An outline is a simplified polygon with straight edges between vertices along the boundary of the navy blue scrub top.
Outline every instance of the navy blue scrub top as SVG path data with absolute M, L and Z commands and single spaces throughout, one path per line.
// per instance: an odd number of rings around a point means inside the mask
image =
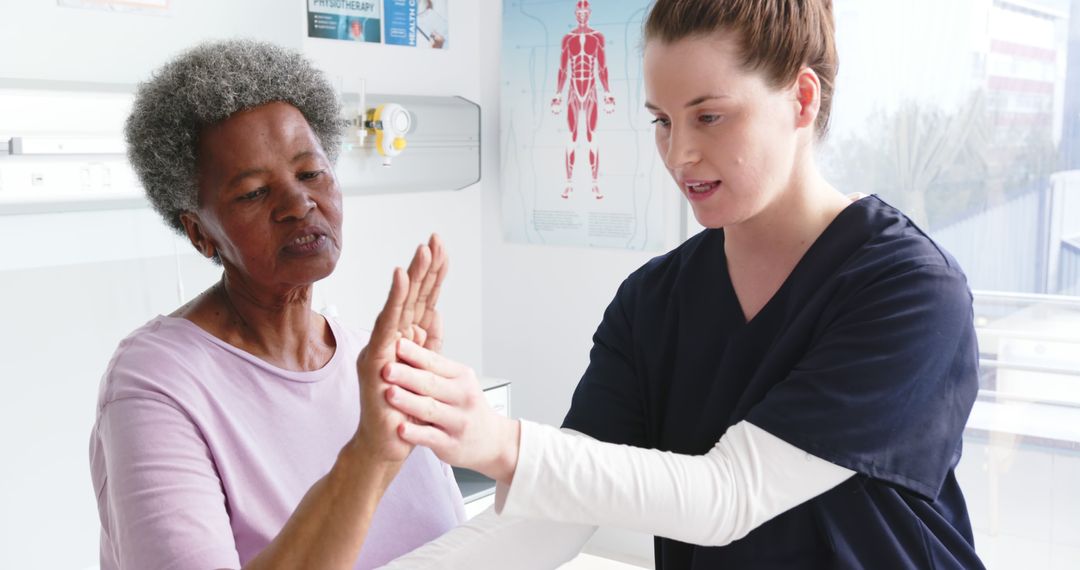
M 892 568 L 984 568 L 975 553 L 969 517 L 954 471 L 961 454 L 962 432 L 978 390 L 978 358 L 970 292 L 958 264 L 900 212 L 872 195 L 850 205 L 822 232 L 775 295 L 751 321 L 746 322 L 727 272 L 723 230 L 705 230 L 674 250 L 647 263 L 624 280 L 596 332 L 589 365 L 577 388 L 563 425 L 603 441 L 695 455 L 707 453 L 729 427 L 744 419 L 801 449 L 857 473 L 841 485 L 770 520 L 741 539 L 722 547 L 697 546 L 659 537 L 655 540 L 656 567 L 661 570 Z

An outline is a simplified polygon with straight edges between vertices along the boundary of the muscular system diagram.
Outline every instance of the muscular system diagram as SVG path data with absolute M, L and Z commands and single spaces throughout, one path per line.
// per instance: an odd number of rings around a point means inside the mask
M 584 129 L 588 147 L 593 196 L 598 200 L 603 198 L 598 179 L 599 167 L 599 149 L 595 137 L 598 118 L 598 92 L 601 85 L 604 91 L 603 103 L 605 113 L 610 114 L 615 110 L 615 100 L 610 92 L 605 54 L 604 35 L 588 26 L 591 10 L 589 0 L 578 0 L 575 11 L 578 26 L 562 38 L 560 63 L 556 96 L 552 101 L 552 112 L 558 114 L 563 106 L 563 92 L 569 83 L 566 100 L 566 113 L 570 134 L 565 153 L 566 185 L 561 198 L 568 199 L 574 190 L 573 179 L 580 130 Z

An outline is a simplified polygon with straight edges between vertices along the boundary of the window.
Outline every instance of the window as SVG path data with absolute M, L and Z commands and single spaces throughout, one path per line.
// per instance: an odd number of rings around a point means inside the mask
M 975 295 L 975 314 L 982 368 L 980 396 L 967 427 L 964 456 L 957 470 L 972 515 L 978 550 L 990 568 L 1080 568 L 1080 411 L 1080 27 L 1070 17 L 1080 18 L 1079 0 L 989 0 L 940 3 L 924 0 L 902 3 L 850 0 L 835 3 L 841 65 L 834 104 L 832 131 L 819 156 L 827 177 L 844 192 L 874 193 L 901 209 L 960 261 Z

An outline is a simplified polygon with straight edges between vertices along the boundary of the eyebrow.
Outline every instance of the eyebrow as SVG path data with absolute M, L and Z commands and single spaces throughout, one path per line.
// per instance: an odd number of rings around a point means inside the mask
M 291 162 L 296 162 L 307 157 L 315 155 L 315 152 L 312 150 L 308 150 L 306 151 L 302 151 L 297 154 L 292 158 Z
M 231 188 L 236 186 L 246 178 L 266 173 L 269 170 L 262 168 L 256 168 L 243 171 L 239 173 L 228 181 L 227 187 Z
M 712 95 L 704 95 L 691 100 L 684 105 L 685 108 L 689 108 L 711 100 L 720 99 L 731 99 L 731 96 L 723 94 L 714 94 Z M 655 105 L 650 102 L 646 101 L 644 106 L 651 111 L 659 111 L 660 109 Z
M 246 178 L 266 173 L 270 170 L 263 168 L 256 168 L 243 171 L 234 176 L 229 182 L 227 187 L 233 187 L 237 185 Z M 315 154 L 311 149 L 297 154 L 290 161 L 294 163 Z

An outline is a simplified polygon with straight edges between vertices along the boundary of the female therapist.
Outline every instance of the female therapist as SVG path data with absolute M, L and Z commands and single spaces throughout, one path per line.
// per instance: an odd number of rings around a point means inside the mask
M 837 64 L 830 0 L 657 0 L 646 20 L 644 59 L 647 107 L 654 115 L 656 147 L 705 231 L 635 271 L 622 283 L 595 334 L 589 365 L 576 391 L 562 430 L 500 418 L 487 407 L 471 370 L 403 340 L 398 355 L 407 363 L 387 366 L 389 403 L 417 419 L 398 430 L 405 441 L 430 447 L 445 461 L 481 471 L 499 481 L 495 514 L 487 514 L 399 562 L 401 567 L 421 567 L 426 556 L 441 566 L 551 568 L 573 555 L 597 524 L 654 533 L 657 569 L 981 568 L 954 468 L 960 458 L 962 432 L 977 392 L 977 353 L 969 288 L 958 264 L 900 212 L 877 197 L 847 197 L 822 178 L 814 161 L 815 145 L 826 134 Z

